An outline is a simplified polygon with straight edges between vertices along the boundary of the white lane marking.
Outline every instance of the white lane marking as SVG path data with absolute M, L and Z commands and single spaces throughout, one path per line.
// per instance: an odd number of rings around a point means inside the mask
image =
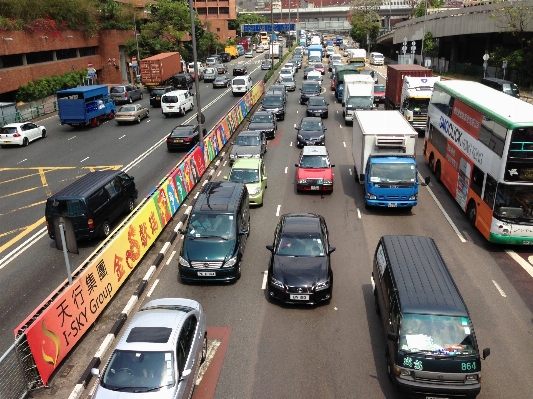
M 198 195 L 199 197 L 199 192 L 197 192 L 194 197 L 194 199 L 197 199 Z
M 359 209 L 359 207 L 357 210 L 358 218 L 361 219 L 361 213 Z
M 147 297 L 150 297 L 153 292 L 159 281 L 159 279 L 156 279 L 154 282 L 154 283 L 150 289 L 147 294 Z
M 166 263 L 166 265 L 169 265 L 176 253 L 176 251 L 173 251 L 169 257 Z
M 85 158 L 79 162 L 81 163 L 87 160 L 88 159 L 90 158 L 88 157 Z
M 506 294 L 505 293 L 496 281 L 492 280 L 493 283 L 501 295 L 502 297 L 506 297 Z
M 267 285 L 267 279 L 268 271 L 264 271 L 263 273 L 262 290 L 265 290 Z
M 339 113 L 338 109 L 337 111 L 337 115 Z
M 68 142 L 69 141 L 72 139 L 76 138 L 76 136 L 72 136 L 74 137 L 68 138 Z
M 426 188 L 439 208 L 446 219 L 459 238 L 463 243 L 467 242 L 463 235 L 461 233 L 453 222 L 436 197 L 428 185 Z M 421 175 L 419 173 L 419 177 L 422 181 L 423 180 Z
M 149 119 L 145 122 L 148 123 L 152 120 Z
M 223 151 L 220 153 L 221 157 L 224 157 L 225 153 L 225 151 Z M 219 162 L 218 160 L 217 162 Z
M 6 266 L 28 248 L 47 234 L 47 229 L 48 228 L 44 227 L 33 235 L 1 259 L 0 260 L 0 270 Z
M 290 142 L 290 147 L 292 147 L 292 142 Z
M 279 216 L 281 205 L 278 205 L 277 207 L 276 216 L 279 217 Z
M 533 277 L 533 266 L 532 266 L 516 253 L 514 251 L 510 250 L 506 250 L 504 251 L 519 264 L 529 275 Z
M 125 137 L 126 137 L 126 135 L 122 135 L 124 136 L 119 137 L 119 140 Z
M 299 113 L 298 109 L 297 111 L 297 115 Z
M 342 129 L 342 125 L 338 125 L 340 126 L 338 127 Z
M 349 174 L 352 175 L 352 171 L 350 167 L 349 170 Z
M 228 161 L 224 161 L 223 166 L 226 166 L 227 162 Z
M 285 167 L 285 173 L 287 173 L 288 169 L 288 167 Z
M 343 146 L 346 147 L 346 143 L 344 142 L 343 141 Z
M 222 171 L 221 170 L 217 173 L 217 177 L 220 176 L 220 175 Z
M 28 160 L 26 159 L 24 159 L 20 161 L 16 164 L 19 164 L 24 162 Z

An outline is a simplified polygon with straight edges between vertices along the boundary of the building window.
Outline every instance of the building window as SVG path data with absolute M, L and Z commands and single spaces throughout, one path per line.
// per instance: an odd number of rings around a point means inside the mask
M 218 8 L 216 7 L 208 7 L 208 14 L 211 15 L 217 15 L 218 13 Z
M 96 47 L 84 47 L 86 48 L 81 48 L 79 49 L 80 57 L 96 55 Z
M 220 32 L 220 28 L 216 28 L 217 32 Z
M 77 54 L 76 49 L 67 49 L 65 50 L 56 50 L 56 56 L 57 60 L 61 60 L 75 58 L 77 57 Z
M 206 15 L 207 13 L 207 9 L 204 7 L 200 7 L 202 8 L 197 8 L 196 11 L 197 11 L 199 15 Z
M 13 55 L 5 55 L 0 57 L 2 62 L 1 61 L 2 68 L 7 68 L 21 66 L 23 65 L 23 62 L 21 54 L 15 54 Z
M 229 15 L 229 7 L 220 7 L 219 10 L 220 14 L 227 15 Z
M 26 60 L 28 65 L 30 64 L 34 64 L 53 61 L 53 51 L 44 51 L 40 52 L 36 52 L 28 53 L 26 55 Z

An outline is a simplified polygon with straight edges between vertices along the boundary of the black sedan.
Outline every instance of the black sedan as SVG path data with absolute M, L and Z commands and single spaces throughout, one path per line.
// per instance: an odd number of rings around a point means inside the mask
M 297 131 L 297 147 L 302 147 L 308 145 L 325 145 L 325 133 L 326 129 L 320 117 L 303 117 L 298 127 L 296 124 L 294 126 Z
M 336 248 L 329 245 L 327 228 L 325 220 L 322 216 L 314 214 L 287 214 L 281 216 L 277 226 L 273 244 L 266 247 L 272 254 L 268 271 L 269 296 L 286 303 L 299 304 L 315 304 L 332 299 L 333 277 L 330 259 L 330 255 Z
M 178 150 L 188 150 L 198 143 L 199 139 L 199 129 L 198 125 L 179 125 L 174 128 L 171 132 L 167 138 L 167 151 Z M 208 132 L 204 129 L 204 135 Z
M 212 84 L 214 89 L 215 88 L 221 87 L 226 88 L 230 87 L 231 81 L 227 76 L 224 75 L 216 77 Z
M 233 67 L 233 76 L 247 75 L 247 69 L 245 65 L 241 64 L 238 64 Z
M 266 137 L 271 139 L 275 138 L 277 129 L 277 121 L 275 116 L 272 112 L 268 111 L 256 111 L 250 119 L 250 122 L 246 130 L 253 131 L 261 130 L 265 133 Z
M 320 97 L 313 97 L 309 98 L 307 105 L 306 115 L 311 117 L 313 116 L 320 117 L 323 119 L 328 119 L 328 104 L 324 97 L 318 96 Z

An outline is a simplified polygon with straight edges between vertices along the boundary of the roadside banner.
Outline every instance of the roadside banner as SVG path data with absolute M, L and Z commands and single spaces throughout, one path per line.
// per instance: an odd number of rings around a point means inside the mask
M 70 351 L 89 329 L 133 270 L 141 261 L 144 256 L 177 211 L 189 193 L 199 181 L 210 163 L 226 143 L 263 93 L 264 88 L 262 80 L 248 93 L 218 122 L 210 133 L 205 136 L 203 148 L 199 146 L 194 147 L 165 177 L 153 191 L 123 223 L 100 251 L 93 254 L 74 272 L 75 280 L 71 286 L 66 282 L 55 290 L 42 304 L 15 329 L 15 336 L 25 334 L 36 366 L 43 384 L 46 386 L 54 371 Z

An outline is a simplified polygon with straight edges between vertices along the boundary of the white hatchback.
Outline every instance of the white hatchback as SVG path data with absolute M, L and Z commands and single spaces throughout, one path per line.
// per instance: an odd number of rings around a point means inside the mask
M 3 146 L 12 145 L 27 146 L 30 142 L 41 138 L 45 138 L 47 134 L 45 127 L 37 125 L 31 122 L 26 122 L 22 123 L 13 123 L 3 126 L 0 130 L 0 146 L 5 147 Z

